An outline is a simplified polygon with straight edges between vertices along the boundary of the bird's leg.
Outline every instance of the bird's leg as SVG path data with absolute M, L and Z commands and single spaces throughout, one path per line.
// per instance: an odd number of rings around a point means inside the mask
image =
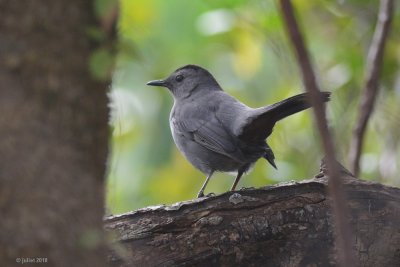
M 242 176 L 244 172 L 240 170 L 238 170 L 238 173 L 234 182 L 232 186 L 231 191 L 234 191 L 235 190 L 238 183 Z
M 209 181 L 213 174 L 213 171 L 211 171 L 209 175 L 207 177 L 199 192 L 197 196 L 199 198 L 204 196 L 204 191 Z

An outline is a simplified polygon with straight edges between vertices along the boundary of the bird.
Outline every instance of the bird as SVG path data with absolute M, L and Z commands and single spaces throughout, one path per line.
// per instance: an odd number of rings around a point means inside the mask
M 165 79 L 149 81 L 146 85 L 165 87 L 173 94 L 174 103 L 169 116 L 169 122 L 174 142 L 181 153 L 192 165 L 206 175 L 206 179 L 197 195 L 198 198 L 203 197 L 206 186 L 215 172 L 232 172 L 237 174 L 230 191 L 234 191 L 243 174 L 250 170 L 257 160 L 261 158 L 266 159 L 276 170 L 275 158 L 274 154 L 266 139 L 270 136 L 276 123 L 282 119 L 311 107 L 307 93 L 299 94 L 267 106 L 256 108 L 249 107 L 225 92 L 210 72 L 204 68 L 197 65 L 189 64 L 177 69 Z M 330 92 L 320 92 L 321 99 L 324 103 L 330 101 Z

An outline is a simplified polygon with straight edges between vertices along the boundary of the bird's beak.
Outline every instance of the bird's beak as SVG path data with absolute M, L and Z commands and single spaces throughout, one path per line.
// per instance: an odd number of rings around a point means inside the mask
M 147 85 L 152 86 L 161 86 L 166 87 L 166 82 L 163 80 L 153 80 L 155 81 L 151 81 L 147 82 Z

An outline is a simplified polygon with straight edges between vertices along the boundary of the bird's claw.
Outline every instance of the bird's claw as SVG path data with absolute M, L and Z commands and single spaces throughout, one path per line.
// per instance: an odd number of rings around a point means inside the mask
M 207 197 L 211 197 L 215 196 L 215 193 L 211 193 L 213 192 L 207 194 L 207 196 L 206 194 L 205 196 L 203 192 L 199 192 L 197 196 L 197 198 Z

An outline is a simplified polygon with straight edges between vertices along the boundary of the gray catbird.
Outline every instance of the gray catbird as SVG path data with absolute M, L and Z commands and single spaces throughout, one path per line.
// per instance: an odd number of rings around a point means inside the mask
M 238 172 L 231 190 L 234 190 L 241 177 L 259 158 L 264 157 L 275 169 L 274 154 L 265 139 L 270 135 L 276 122 L 286 117 L 306 109 L 310 107 L 307 94 L 300 94 L 271 105 L 254 109 L 245 105 L 223 91 L 213 76 L 205 69 L 195 65 L 187 65 L 176 70 L 165 80 L 148 81 L 147 85 L 167 87 L 174 96 L 174 104 L 170 114 L 170 125 L 174 141 L 178 148 L 192 165 L 208 176 L 198 194 L 198 198 L 203 196 L 206 185 L 215 171 L 228 172 Z M 324 102 L 329 101 L 330 92 L 322 92 L 321 97 Z

